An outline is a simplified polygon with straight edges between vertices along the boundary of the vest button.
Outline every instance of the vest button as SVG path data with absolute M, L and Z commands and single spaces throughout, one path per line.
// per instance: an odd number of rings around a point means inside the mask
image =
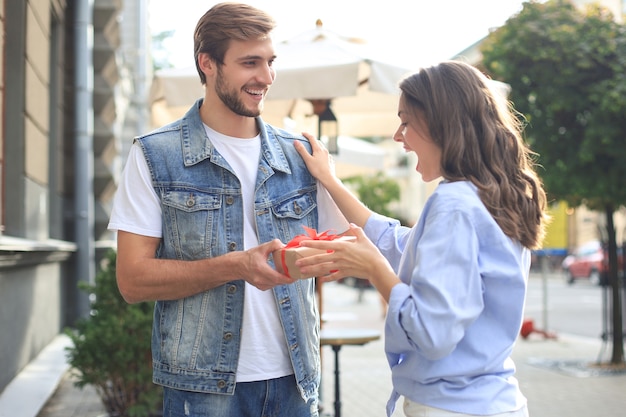
M 237 244 L 234 242 L 230 242 L 228 246 L 230 252 L 231 251 L 235 251 L 237 247 Z
M 228 293 L 232 294 L 236 292 L 237 291 L 237 287 L 234 285 L 230 285 L 228 288 Z
M 226 388 L 226 381 L 222 380 L 219 380 L 217 384 L 218 388 L 223 389 L 225 386 Z
M 235 199 L 231 196 L 227 196 L 226 199 L 226 203 L 229 205 L 233 204 L 234 200 Z
M 232 333 L 229 332 L 224 334 L 224 339 L 228 341 L 232 339 L 233 336 Z

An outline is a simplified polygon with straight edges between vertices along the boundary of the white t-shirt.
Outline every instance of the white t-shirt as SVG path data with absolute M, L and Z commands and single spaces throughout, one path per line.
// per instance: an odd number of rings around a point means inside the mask
M 262 291 L 246 282 L 241 344 L 237 374 L 237 382 L 244 382 L 271 379 L 288 375 L 293 373 L 286 342 L 272 291 Z M 130 149 L 125 170 L 117 190 L 108 228 L 112 230 L 120 230 L 151 237 L 162 237 L 160 201 L 153 187 L 149 170 L 140 147 L 136 143 Z M 206 126 L 206 131 L 216 149 L 228 162 L 241 182 L 244 214 L 244 249 L 253 248 L 259 244 L 257 237 L 253 203 L 260 148 L 260 135 L 250 139 L 235 138 L 223 135 Z M 348 228 L 348 224 L 325 188 L 318 183 L 318 191 L 317 196 L 319 229 L 341 232 Z

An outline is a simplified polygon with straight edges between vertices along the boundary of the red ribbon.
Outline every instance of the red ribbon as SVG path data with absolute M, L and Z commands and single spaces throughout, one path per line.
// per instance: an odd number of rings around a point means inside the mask
M 286 275 L 290 277 L 288 269 L 285 258 L 285 250 L 289 248 L 295 248 L 300 246 L 300 242 L 307 240 L 316 240 L 331 241 L 335 239 L 340 237 L 340 235 L 334 234 L 330 234 L 330 231 L 325 231 L 318 234 L 316 230 L 303 225 L 303 229 L 305 230 L 306 234 L 297 235 L 290 241 L 286 245 L 281 252 L 281 262 L 283 270 Z

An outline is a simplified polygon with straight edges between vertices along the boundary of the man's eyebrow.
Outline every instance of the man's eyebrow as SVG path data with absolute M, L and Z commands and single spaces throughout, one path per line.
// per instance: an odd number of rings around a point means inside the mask
M 238 58 L 239 61 L 252 60 L 262 60 L 267 59 L 263 56 L 259 55 L 246 55 Z M 272 55 L 274 56 L 270 57 L 270 60 L 272 60 L 276 59 L 276 55 Z

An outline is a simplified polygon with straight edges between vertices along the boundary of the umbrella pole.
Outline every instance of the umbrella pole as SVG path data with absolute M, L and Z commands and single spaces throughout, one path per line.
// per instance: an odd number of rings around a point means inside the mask
M 309 99 L 313 107 L 313 113 L 318 116 L 318 138 L 320 141 L 323 136 L 326 136 L 328 141 L 327 146 L 329 153 L 334 154 L 338 154 L 338 146 L 337 142 L 338 138 L 338 122 L 330 106 L 331 102 L 331 99 Z

